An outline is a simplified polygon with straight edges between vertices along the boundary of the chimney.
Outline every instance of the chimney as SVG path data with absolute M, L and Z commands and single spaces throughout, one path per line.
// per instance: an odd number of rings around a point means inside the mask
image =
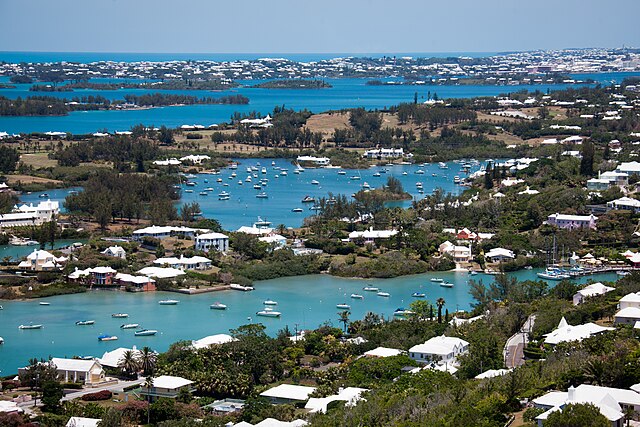
M 567 400 L 569 402 L 573 402 L 575 399 L 575 388 L 572 386 L 571 385 L 568 389 L 568 393 Z

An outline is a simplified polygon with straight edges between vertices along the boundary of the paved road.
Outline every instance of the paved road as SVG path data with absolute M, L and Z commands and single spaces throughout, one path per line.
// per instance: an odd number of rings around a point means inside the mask
M 528 335 L 531 331 L 534 325 L 535 319 L 535 315 L 530 315 L 525 322 L 519 332 L 510 337 L 505 345 L 503 353 L 505 364 L 507 368 L 514 368 L 523 364 L 524 364 L 524 356 L 523 351 L 525 346 L 528 341 Z
M 145 378 L 129 381 L 119 381 L 118 383 L 92 388 L 81 390 L 67 394 L 62 399 L 62 401 L 72 400 L 84 396 L 82 395 L 93 393 L 104 390 L 111 390 L 125 388 L 130 386 L 137 385 L 144 383 Z

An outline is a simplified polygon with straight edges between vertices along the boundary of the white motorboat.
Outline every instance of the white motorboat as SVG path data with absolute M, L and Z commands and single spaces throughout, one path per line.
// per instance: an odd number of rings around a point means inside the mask
M 311 183 L 313 185 L 319 185 L 320 183 L 320 182 L 316 180 L 312 180 Z
M 162 300 L 158 302 L 161 305 L 176 305 L 180 302 L 177 300 L 169 299 L 167 300 Z
M 439 282 L 444 282 L 444 279 L 440 278 L 431 278 L 430 281 L 432 282 L 441 283 Z
M 75 324 L 80 326 L 89 325 L 93 325 L 95 322 L 95 320 L 85 320 L 81 321 L 76 321 Z
M 157 330 L 141 329 L 143 330 L 136 331 L 134 332 L 134 336 L 151 336 L 156 335 L 158 331 Z
M 126 318 L 130 316 L 126 313 L 115 313 L 110 316 L 113 318 Z
M 346 175 L 346 171 L 342 170 L 340 170 L 339 172 L 338 170 L 338 175 Z
M 441 282 L 440 285 L 442 287 L 451 288 L 455 285 L 453 283 L 449 282 Z
M 276 318 L 281 316 L 281 312 L 275 311 L 271 309 L 267 308 L 264 308 L 266 309 L 256 312 L 256 315 L 264 317 L 272 317 Z
M 227 309 L 227 305 L 224 304 L 219 302 L 216 302 L 210 305 L 210 309 L 219 310 L 225 310 Z
M 40 329 L 44 326 L 40 324 L 30 324 L 28 325 L 21 325 L 17 328 L 20 329 L 25 330 L 36 329 Z
M 0 337 L 0 345 L 3 344 L 4 344 L 4 338 Z
M 139 326 L 140 325 L 136 323 L 133 323 L 129 324 L 124 324 L 119 327 L 122 329 L 137 329 Z
M 251 286 L 245 286 L 238 284 L 233 283 L 229 285 L 229 288 L 235 290 L 246 292 L 248 291 L 252 291 L 255 289 Z
M 412 295 L 412 297 L 417 298 L 425 298 L 427 294 L 419 292 L 414 292 Z
M 380 291 L 381 292 L 377 292 L 377 295 L 381 297 L 390 297 L 390 294 L 386 292 Z
M 399 308 L 395 310 L 393 315 L 397 317 L 405 317 L 414 314 L 414 312 L 410 310 L 408 310 L 404 308 Z
M 256 194 L 256 198 L 266 199 L 268 198 L 268 194 L 266 192 L 262 192 L 258 194 Z
M 309 196 L 305 196 L 302 200 L 302 203 L 315 203 L 315 199 L 313 197 Z
M 360 294 L 353 293 L 349 296 L 353 299 L 364 299 L 364 296 Z
M 266 306 L 273 306 L 278 305 L 278 302 L 271 300 L 266 300 L 262 303 Z
M 351 307 L 350 305 L 345 303 L 341 303 L 336 305 L 336 308 L 341 309 L 347 310 L 351 309 Z
M 113 341 L 118 339 L 118 337 L 116 336 L 111 335 L 107 334 L 103 334 L 99 336 L 98 335 L 98 340 L 101 341 Z
M 44 306 L 48 306 L 51 304 L 48 302 L 40 302 L 39 305 Z
M 378 292 L 379 290 L 379 288 L 378 287 L 366 286 L 362 288 L 364 289 L 362 290 L 369 292 Z
M 294 208 L 293 207 L 292 212 L 297 213 L 303 212 L 303 209 L 301 208 Z

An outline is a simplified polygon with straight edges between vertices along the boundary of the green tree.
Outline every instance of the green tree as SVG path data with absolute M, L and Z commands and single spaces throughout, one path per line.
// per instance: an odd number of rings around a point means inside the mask
M 582 145 L 581 153 L 582 157 L 580 163 L 580 174 L 584 176 L 593 176 L 593 169 L 595 152 L 595 148 L 593 143 L 589 140 L 585 140 Z
M 600 413 L 600 410 L 594 405 L 589 403 L 587 404 L 568 404 L 560 411 L 552 412 L 544 423 L 545 427 L 609 427 L 610 423 L 606 417 Z
M 138 359 L 139 365 L 143 372 L 143 375 L 148 376 L 153 374 L 155 370 L 157 362 L 157 355 L 150 347 L 146 346 L 139 351 L 138 355 Z
M 343 324 L 343 331 L 345 332 L 347 331 L 347 327 L 349 323 L 349 317 L 351 313 L 347 310 L 346 310 L 339 312 L 339 322 Z
M 13 148 L 9 147 L 5 145 L 0 145 L 0 173 L 9 173 L 14 171 L 19 160 L 19 155 L 18 151 Z
M 126 376 L 133 376 L 139 371 L 140 367 L 140 363 L 138 358 L 135 352 L 131 350 L 126 350 L 128 351 L 124 352 L 122 357 L 118 364 L 118 366 Z
M 42 390 L 42 397 L 43 409 L 47 412 L 51 412 L 56 413 L 60 408 L 60 401 L 64 395 L 63 386 L 57 381 L 47 381 L 43 383 Z
M 424 320 L 429 318 L 430 312 L 430 305 L 428 301 L 424 299 L 420 299 L 413 301 L 410 305 L 410 309 L 413 313 L 412 318 L 419 320 Z
M 442 323 L 442 309 L 446 303 L 445 299 L 441 297 L 436 300 L 437 312 L 437 317 L 438 323 Z

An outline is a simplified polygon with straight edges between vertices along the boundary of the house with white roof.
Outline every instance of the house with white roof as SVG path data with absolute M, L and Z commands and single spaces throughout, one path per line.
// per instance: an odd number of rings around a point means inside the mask
M 611 427 L 622 427 L 624 424 L 624 412 L 628 407 L 636 411 L 640 410 L 640 394 L 632 390 L 620 389 L 583 384 L 576 387 L 570 386 L 567 392 L 557 391 L 553 391 L 546 394 L 533 400 L 534 406 L 547 411 L 540 415 L 536 419 L 539 427 L 543 426 L 545 421 L 552 412 L 560 410 L 569 403 L 589 403 L 595 405 L 600 411 L 611 423 Z
M 476 379 L 482 379 L 493 378 L 505 375 L 513 371 L 513 369 L 490 369 L 474 377 Z
M 573 304 L 577 305 L 583 302 L 585 298 L 593 297 L 594 296 L 603 295 L 611 291 L 615 290 L 615 288 L 606 286 L 600 282 L 590 284 L 583 288 L 577 291 L 577 292 L 573 297 Z
M 615 328 L 601 326 L 591 322 L 586 324 L 573 326 L 568 324 L 564 316 L 559 323 L 557 328 L 551 332 L 545 335 L 544 344 L 556 345 L 563 342 L 582 341 L 582 340 L 601 333 L 614 330 Z
M 152 277 L 158 279 L 162 279 L 173 278 L 187 274 L 185 272 L 179 269 L 171 268 L 157 267 L 153 267 L 149 266 L 151 267 L 146 267 L 138 271 L 138 273 L 145 276 Z
M 64 382 L 75 382 L 90 385 L 101 383 L 105 381 L 105 373 L 101 365 L 98 361 L 94 360 L 68 359 L 60 358 L 52 358 L 51 361 L 57 370 L 59 379 Z
M 326 413 L 328 405 L 332 402 L 337 401 L 344 401 L 346 407 L 355 406 L 360 399 L 362 394 L 368 391 L 368 389 L 354 387 L 340 388 L 338 394 L 333 395 L 322 398 L 310 398 L 304 407 L 311 413 Z
M 70 417 L 65 426 L 66 427 L 98 427 L 103 419 L 88 418 L 84 417 L 78 417 L 72 416 L 74 417 Z
M 224 334 L 217 334 L 201 338 L 202 339 L 192 341 L 192 345 L 194 349 L 199 349 L 206 348 L 213 345 L 220 345 L 228 343 L 237 340 L 230 335 Z
M 513 251 L 503 248 L 493 248 L 484 254 L 485 259 L 489 260 L 491 262 L 501 262 L 507 260 L 511 260 L 515 259 L 515 255 Z
M 608 202 L 607 203 L 607 210 L 627 210 L 631 211 L 635 213 L 640 213 L 640 200 L 635 199 L 627 197 L 624 197 Z
M 448 337 L 443 335 L 429 339 L 425 343 L 416 345 L 409 349 L 409 356 L 418 362 L 423 363 L 438 362 L 451 363 L 455 363 L 458 356 L 467 352 L 470 344 L 466 341 L 456 337 Z
M 280 234 L 272 233 L 271 234 L 264 236 L 258 238 L 259 241 L 264 242 L 277 249 L 282 248 L 286 246 L 286 238 Z
M 146 398 L 153 402 L 160 398 L 168 398 L 175 399 L 179 394 L 182 389 L 191 392 L 195 391 L 194 382 L 190 380 L 181 377 L 164 375 L 152 379 L 152 387 L 148 388 L 143 385 L 140 390 L 140 395 Z
M 23 204 L 19 206 L 14 206 L 12 212 L 0 216 L 0 229 L 4 228 L 8 228 L 29 226 L 40 225 L 46 222 L 52 221 L 59 213 L 59 202 L 48 200 L 39 202 L 37 205 L 29 204 Z
M 440 254 L 445 255 L 450 255 L 456 263 L 469 262 L 472 257 L 472 252 L 470 247 L 466 246 L 459 245 L 455 245 L 448 241 L 447 241 L 439 245 L 439 250 Z
M 368 150 L 364 152 L 363 157 L 370 159 L 393 159 L 406 157 L 412 157 L 412 154 L 405 154 L 403 148 L 381 148 L 375 149 Z
M 596 229 L 596 222 L 598 218 L 593 215 L 572 215 L 555 213 L 548 216 L 547 223 L 556 227 L 570 230 L 583 228 Z
M 27 256 L 25 260 L 19 263 L 18 267 L 28 269 L 32 271 L 52 271 L 62 269 L 62 264 L 67 261 L 67 257 L 56 257 L 48 251 L 42 250 L 35 250 Z
M 616 169 L 617 172 L 621 172 L 626 173 L 629 175 L 636 174 L 640 174 L 640 162 L 634 161 L 630 162 L 622 162 Z
M 103 251 L 101 253 L 105 255 L 122 259 L 126 259 L 126 251 L 121 246 L 115 245 L 117 246 L 113 246 L 109 247 Z
M 368 351 L 364 353 L 363 357 L 377 357 L 382 358 L 395 356 L 404 354 L 405 352 L 401 350 L 383 347 L 378 347 Z
M 123 273 L 117 273 L 115 276 L 115 282 L 124 287 L 128 290 L 135 291 L 147 292 L 156 290 L 155 280 L 149 277 L 141 275 L 139 276 Z
M 118 368 L 122 360 L 127 352 L 130 351 L 137 357 L 140 353 L 135 344 L 131 349 L 122 347 L 115 349 L 111 351 L 107 351 L 99 358 L 97 360 L 101 365 L 113 368 Z
M 614 324 L 632 324 L 635 328 L 636 322 L 640 321 L 640 308 L 633 306 L 628 306 L 621 309 L 615 314 L 614 319 Z
M 190 162 L 194 164 L 200 164 L 203 162 L 201 161 L 209 160 L 212 158 L 211 157 L 207 155 L 188 155 L 181 158 L 180 157 L 180 161 L 186 161 Z
M 284 404 L 305 402 L 309 399 L 309 395 L 315 391 L 315 387 L 287 384 L 280 384 L 261 393 L 259 395 L 269 399 L 274 404 Z
M 185 257 L 181 254 L 180 258 L 172 257 L 167 257 L 159 258 L 154 261 L 154 264 L 161 266 L 167 266 L 178 269 L 185 270 L 205 270 L 211 268 L 212 261 L 210 259 L 201 256 Z
M 243 226 L 239 227 L 236 231 L 237 232 L 254 235 L 268 235 L 274 232 L 274 229 L 269 227 L 257 226 L 255 224 L 251 226 Z
M 229 249 L 229 237 L 221 233 L 213 232 L 202 234 L 197 236 L 195 240 L 195 249 L 200 251 L 209 252 L 210 250 L 214 250 L 220 252 L 227 252 Z
M 330 159 L 327 157 L 304 156 L 303 156 L 298 156 L 297 158 L 297 162 L 300 163 L 305 163 L 310 164 L 308 163 L 318 166 L 326 166 L 330 164 Z
M 619 300 L 618 307 L 620 309 L 628 308 L 629 307 L 640 308 L 640 292 L 636 292 L 638 293 L 631 293 L 624 296 Z
M 356 231 L 350 232 L 348 237 L 349 241 L 353 241 L 363 239 L 365 244 L 370 244 L 375 243 L 376 240 L 381 240 L 388 239 L 396 235 L 399 232 L 396 230 L 375 230 L 371 227 L 369 230 L 361 231 Z
M 0 400 L 0 413 L 10 414 L 11 413 L 23 413 L 24 411 L 18 404 L 17 402 L 2 400 Z
M 183 163 L 179 160 L 175 158 L 169 158 L 171 159 L 160 160 L 156 160 L 152 163 L 155 165 L 162 166 L 177 166 Z
M 232 427 L 302 427 L 308 425 L 308 422 L 302 419 L 296 419 L 289 422 L 285 421 L 281 421 L 273 418 L 267 418 L 255 425 L 244 421 L 232 425 Z
M 133 235 L 134 239 L 141 240 L 145 237 L 151 237 L 161 239 L 175 235 L 182 237 L 194 237 L 199 232 L 207 232 L 210 230 L 202 229 L 198 229 L 182 226 L 178 227 L 174 226 L 157 226 L 154 225 L 133 231 Z

